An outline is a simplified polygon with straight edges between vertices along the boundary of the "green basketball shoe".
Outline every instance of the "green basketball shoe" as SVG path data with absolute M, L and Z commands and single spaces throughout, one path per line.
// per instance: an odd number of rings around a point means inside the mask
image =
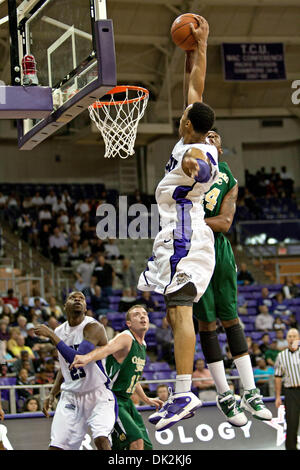
M 259 389 L 256 389 L 249 390 L 245 390 L 242 399 L 241 404 L 241 408 L 249 412 L 256 418 L 262 420 L 266 420 L 268 421 L 272 419 L 272 415 L 271 411 L 267 408 L 263 402 Z
M 241 427 L 247 424 L 248 420 L 242 409 L 238 405 L 233 392 L 230 390 L 222 394 L 217 395 L 216 402 L 219 409 L 225 416 L 230 424 L 237 427 Z

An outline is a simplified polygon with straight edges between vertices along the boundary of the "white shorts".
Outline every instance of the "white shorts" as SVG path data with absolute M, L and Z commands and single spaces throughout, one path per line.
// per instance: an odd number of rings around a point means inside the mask
M 138 289 L 144 291 L 154 291 L 164 295 L 172 293 L 180 289 L 186 284 L 191 282 L 195 285 L 197 292 L 194 302 L 197 302 L 207 289 L 214 270 L 215 264 L 214 238 L 212 230 L 204 223 L 193 229 L 190 244 L 186 244 L 183 240 L 174 240 L 172 228 L 166 227 L 159 232 L 154 241 L 152 257 L 149 259 L 147 267 L 140 276 L 138 284 Z
M 51 428 L 51 441 L 50 445 L 65 450 L 79 450 L 89 427 L 90 427 L 93 439 L 101 436 L 110 438 L 112 432 L 117 418 L 117 406 L 114 394 L 108 389 L 104 387 L 103 388 L 84 393 L 75 393 L 68 391 L 62 391 L 61 396 L 56 409 Z

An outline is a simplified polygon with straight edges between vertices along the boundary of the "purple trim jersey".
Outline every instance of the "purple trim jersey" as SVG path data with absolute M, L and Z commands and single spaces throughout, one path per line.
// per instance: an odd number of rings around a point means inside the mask
M 218 152 L 214 146 L 207 144 L 184 144 L 182 138 L 175 146 L 171 157 L 166 167 L 166 172 L 164 177 L 158 185 L 155 194 L 160 216 L 160 222 L 162 229 L 155 238 L 152 256 L 149 260 L 146 268 L 140 277 L 138 286 L 139 290 L 153 290 L 162 294 L 168 294 L 179 289 L 189 282 L 193 283 L 197 290 L 197 295 L 194 301 L 198 301 L 205 291 L 212 275 L 214 267 L 214 239 L 212 231 L 204 222 L 204 209 L 203 205 L 204 195 L 217 180 L 219 175 L 218 164 Z M 199 178 L 193 178 L 186 175 L 182 168 L 182 161 L 185 154 L 191 148 L 197 148 L 203 151 L 209 158 L 211 165 L 211 171 L 209 179 L 205 182 L 198 182 Z

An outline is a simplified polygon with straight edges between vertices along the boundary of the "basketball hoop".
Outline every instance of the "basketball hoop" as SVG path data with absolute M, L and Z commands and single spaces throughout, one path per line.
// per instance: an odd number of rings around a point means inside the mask
M 117 86 L 106 94 L 111 95 L 110 101 L 97 101 L 89 107 L 90 118 L 94 121 L 98 129 L 101 133 L 105 144 L 105 153 L 104 157 L 107 158 L 118 156 L 124 160 L 130 155 L 134 155 L 134 147 L 139 121 L 143 116 L 148 102 L 149 92 L 147 89 L 137 86 L 124 85 L 126 86 Z M 122 99 L 118 96 L 121 94 Z

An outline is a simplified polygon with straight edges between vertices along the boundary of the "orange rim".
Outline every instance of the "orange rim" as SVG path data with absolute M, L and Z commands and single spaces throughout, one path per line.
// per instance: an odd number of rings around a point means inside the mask
M 126 86 L 122 85 L 124 86 L 117 86 L 112 89 L 108 92 L 105 94 L 109 94 L 113 95 L 119 93 L 125 92 L 128 90 L 142 91 L 145 94 L 143 95 L 135 98 L 111 102 L 105 101 L 97 101 L 92 104 L 92 107 L 95 109 L 100 108 L 105 105 L 106 106 L 111 106 L 124 104 L 137 102 L 143 100 L 149 95 L 149 91 L 146 89 L 142 87 L 136 86 L 132 86 L 130 85 Z

